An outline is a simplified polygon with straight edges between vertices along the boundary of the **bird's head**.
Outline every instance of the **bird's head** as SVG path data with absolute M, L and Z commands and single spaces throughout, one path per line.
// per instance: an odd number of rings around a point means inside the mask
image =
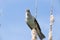
M 31 15 L 30 10 L 28 9 L 26 9 L 26 17 L 30 17 Z
M 27 8 L 26 12 L 30 12 L 29 8 L 28 10 Z
M 28 8 L 26 11 L 26 15 L 30 15 L 30 10 Z

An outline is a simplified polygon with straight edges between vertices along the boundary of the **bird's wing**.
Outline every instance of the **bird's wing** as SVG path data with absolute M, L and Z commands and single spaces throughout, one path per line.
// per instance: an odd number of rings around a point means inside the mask
M 36 30 L 38 35 L 41 40 L 46 37 L 44 35 L 41 31 L 41 29 L 36 19 L 34 19 L 34 21 L 36 25 Z
M 40 31 L 41 31 L 40 27 L 36 19 L 37 18 L 34 18 L 34 22 L 39 30 Z
M 29 22 L 26 22 L 30 29 L 32 30 L 31 26 L 27 23 Z

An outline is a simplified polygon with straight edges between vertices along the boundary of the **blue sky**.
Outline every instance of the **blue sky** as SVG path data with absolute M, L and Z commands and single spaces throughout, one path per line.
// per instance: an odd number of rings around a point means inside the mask
M 0 25 L 1 23 L 0 32 L 0 40 L 31 40 L 31 31 L 29 27 L 27 25 L 25 21 L 25 11 L 28 7 L 31 11 L 31 13 L 34 17 L 35 15 L 35 0 L 0 0 Z M 44 40 L 48 40 L 48 36 L 49 28 L 50 27 L 49 24 L 50 11 L 52 3 L 52 0 L 38 0 L 38 9 L 37 18 L 36 18 L 38 22 L 41 27 L 42 32 L 43 32 L 46 37 Z M 55 22 L 53 26 L 53 40 L 60 40 L 60 17 L 59 19 L 60 15 L 60 0 L 54 0 L 53 7 L 53 14 L 55 17 Z M 37 39 L 39 40 L 39 38 Z

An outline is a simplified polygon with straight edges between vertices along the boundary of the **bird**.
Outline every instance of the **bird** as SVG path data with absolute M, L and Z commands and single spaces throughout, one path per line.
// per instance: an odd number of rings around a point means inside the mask
M 44 40 L 45 36 L 42 32 L 40 27 L 35 17 L 31 15 L 31 13 L 29 9 L 26 9 L 26 14 L 25 12 L 26 18 L 25 19 L 26 23 L 29 27 L 31 29 L 31 31 L 34 27 L 37 32 L 38 37 L 42 40 L 43 38 Z

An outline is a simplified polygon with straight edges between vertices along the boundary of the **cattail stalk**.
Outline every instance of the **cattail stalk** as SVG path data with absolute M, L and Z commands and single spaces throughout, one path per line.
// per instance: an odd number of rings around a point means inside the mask
M 49 35 L 49 39 L 47 40 L 52 40 L 52 25 L 50 25 Z
M 37 40 L 37 33 L 35 29 L 33 27 L 32 32 L 32 40 Z

